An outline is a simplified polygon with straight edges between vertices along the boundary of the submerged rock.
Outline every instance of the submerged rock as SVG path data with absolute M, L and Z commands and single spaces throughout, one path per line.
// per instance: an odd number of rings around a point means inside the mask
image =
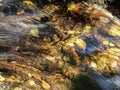
M 59 6 L 54 2 L 56 4 L 51 4 L 45 5 L 40 13 L 36 14 L 30 14 L 7 16 L 0 18 L 0 89 L 3 90 L 63 90 L 111 90 L 120 89 L 118 80 L 119 76 L 120 66 L 120 37 L 119 33 L 120 29 L 120 20 L 112 15 L 112 14 L 102 7 L 96 4 L 89 4 L 86 2 L 72 2 L 72 8 L 71 3 L 66 6 L 66 10 L 63 5 Z

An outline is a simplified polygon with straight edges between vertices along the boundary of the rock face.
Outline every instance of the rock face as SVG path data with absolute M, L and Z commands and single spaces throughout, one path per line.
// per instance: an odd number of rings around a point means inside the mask
M 11 15 L 0 17 L 0 89 L 3 90 L 111 90 L 120 89 L 119 82 L 117 78 L 119 78 L 120 62 L 120 20 L 114 16 L 108 11 L 102 7 L 96 4 L 88 4 L 88 2 L 72 2 L 74 1 L 64 4 L 63 6 L 63 2 L 55 2 L 51 4 L 44 5 L 43 9 L 35 13 L 31 14 L 25 11 L 27 8 L 23 9 L 24 13 L 16 13 L 16 15 Z M 27 3 L 25 6 L 34 11 L 34 2 L 29 1 L 27 2 L 21 2 L 20 3 Z M 28 7 L 29 3 L 32 7 Z M 15 8 L 20 9 L 19 6 Z M 18 3 L 14 5 L 20 4 Z

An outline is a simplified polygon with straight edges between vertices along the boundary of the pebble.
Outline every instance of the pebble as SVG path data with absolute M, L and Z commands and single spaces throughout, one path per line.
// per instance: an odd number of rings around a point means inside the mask
M 19 87 L 16 87 L 12 90 L 23 90 L 23 89 Z
M 4 77 L 0 75 L 0 82 L 5 81 L 5 77 Z

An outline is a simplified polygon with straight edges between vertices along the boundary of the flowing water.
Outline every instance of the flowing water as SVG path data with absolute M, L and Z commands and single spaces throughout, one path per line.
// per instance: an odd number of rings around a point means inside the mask
M 37 13 L 30 14 L 30 13 L 23 11 L 26 13 L 17 12 L 11 15 L 10 14 L 0 17 L 0 90 L 120 90 L 120 19 L 112 15 L 112 13 L 108 11 L 101 6 L 96 4 L 89 4 L 86 2 L 72 2 L 67 5 L 68 6 L 65 11 L 64 5 L 56 6 L 59 4 L 49 4 L 44 6 L 42 10 Z M 22 3 L 26 5 L 24 9 L 35 10 L 34 6 L 35 6 L 33 2 L 30 1 Z M 4 0 L 4 5 L 10 1 L 11 4 L 15 0 Z M 5 8 L 1 9 L 1 13 Z M 15 7 L 19 9 L 21 8 Z

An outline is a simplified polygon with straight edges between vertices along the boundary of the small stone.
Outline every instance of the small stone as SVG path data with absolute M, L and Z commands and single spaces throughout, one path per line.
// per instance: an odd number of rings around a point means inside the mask
M 66 56 L 64 56 L 63 59 L 65 61 L 70 61 L 70 57 Z
M 69 4 L 68 2 L 67 9 L 69 11 L 71 11 L 75 9 L 76 8 L 75 3 L 76 2 L 70 2 Z
M 41 84 L 44 89 L 50 90 L 50 86 L 51 87 L 46 81 L 42 80 L 41 82 L 43 83 Z
M 32 80 L 28 80 L 28 84 L 31 86 L 36 85 L 34 81 Z
M 15 87 L 15 88 L 11 90 L 23 90 L 23 89 L 19 87 Z
M 28 80 L 25 82 L 25 86 L 32 87 L 32 86 L 36 86 L 38 84 L 34 83 L 36 82 L 32 80 Z
M 38 33 L 39 35 L 39 30 L 37 29 L 32 29 L 31 31 L 30 29 L 30 34 L 35 37 L 39 37 Z
M 0 82 L 5 81 L 5 77 L 4 77 L 0 75 Z
M 84 50 L 86 49 L 86 42 L 85 41 L 81 39 L 77 39 L 75 42 L 75 45 L 76 43 L 79 47 L 80 48 Z
M 4 17 L 4 13 L 0 12 L 0 18 Z
M 112 68 L 116 68 L 117 66 L 117 61 L 113 60 L 112 59 L 111 63 L 110 63 Z
M 98 67 L 97 66 L 95 62 L 91 62 L 90 67 L 94 68 Z

